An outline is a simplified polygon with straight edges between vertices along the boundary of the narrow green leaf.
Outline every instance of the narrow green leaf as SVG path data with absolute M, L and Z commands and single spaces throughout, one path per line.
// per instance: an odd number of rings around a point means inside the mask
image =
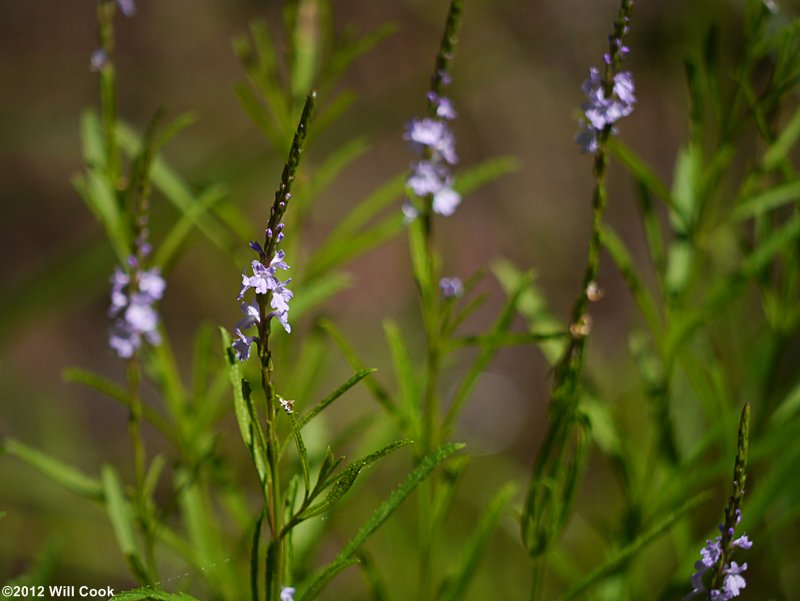
M 155 157 L 152 164 L 151 175 L 152 182 L 177 209 L 183 214 L 189 214 L 197 210 L 192 208 L 197 204 L 198 200 L 188 186 L 168 164 L 161 157 Z M 208 239 L 218 247 L 224 250 L 231 248 L 233 241 L 230 234 L 214 215 L 200 211 L 193 223 Z M 117 133 L 121 148 L 130 156 L 135 157 L 142 145 L 141 140 L 131 128 L 123 124 L 119 124 Z
M 403 195 L 406 176 L 404 171 L 381 186 L 362 201 L 339 222 L 323 246 L 327 247 L 334 241 L 340 241 L 349 239 L 353 233 L 357 231 L 367 224 L 380 212 Z
M 674 201 L 668 186 L 664 183 L 648 165 L 638 157 L 633 150 L 628 147 L 617 137 L 611 135 L 607 142 L 607 147 L 638 181 L 643 185 L 655 196 L 661 199 L 670 209 L 674 209 Z
M 307 499 L 311 491 L 310 474 L 308 455 L 304 441 L 301 432 L 301 426 L 295 414 L 293 413 L 288 413 L 296 445 L 300 459 L 305 488 L 303 493 Z
M 574 599 L 602 579 L 611 574 L 627 561 L 660 535 L 666 531 L 678 520 L 710 497 L 710 493 L 702 493 L 692 498 L 660 520 L 648 530 L 629 544 L 614 553 L 602 564 L 596 568 L 582 580 L 570 589 L 564 597 L 563 601 Z
M 101 472 L 101 476 L 107 511 L 120 549 L 130 564 L 132 571 L 146 580 L 148 577 L 134 533 L 134 518 L 124 492 L 118 475 L 115 469 L 109 465 L 104 465 Z
M 442 428 L 446 433 L 452 428 L 462 408 L 472 391 L 479 377 L 484 371 L 500 347 L 487 345 L 482 347 L 481 351 L 478 356 L 473 362 L 454 393 L 452 402 L 443 421 Z M 518 281 L 516 289 L 511 292 L 494 325 L 488 336 L 497 337 L 505 335 L 510 327 L 517 309 L 517 305 L 523 292 L 529 284 L 529 278 L 523 277 Z
M 557 319 L 548 308 L 544 295 L 537 288 L 531 274 L 522 272 L 508 261 L 502 260 L 494 263 L 491 268 L 507 295 L 511 294 L 522 285 L 523 280 L 528 281 L 528 285 L 524 287 L 517 304 L 517 309 L 520 315 L 525 318 L 531 331 L 552 332 L 560 330 L 566 332 L 566 326 Z M 563 354 L 564 342 L 554 340 L 541 345 L 542 351 L 552 366 Z
M 797 108 L 791 118 L 783 128 L 778 136 L 763 155 L 762 162 L 763 169 L 770 171 L 776 169 L 786 158 L 800 136 L 800 108 Z
M 99 169 L 89 168 L 86 173 L 77 175 L 72 180 L 73 185 L 92 213 L 104 228 L 109 241 L 116 254 L 119 261 L 123 262 L 129 254 L 130 244 L 127 222 L 123 219 L 119 209 L 118 202 L 114 189 Z
M 303 294 L 296 297 L 292 303 L 292 312 L 293 320 L 315 309 L 326 301 L 340 292 L 351 287 L 353 282 L 353 278 L 350 274 L 338 272 L 332 272 L 313 279 L 309 281 L 307 280 L 302 281 L 301 286 Z
M 400 393 L 402 407 L 408 419 L 412 420 L 419 402 L 419 389 L 417 376 L 399 327 L 394 321 L 385 320 L 383 326 L 390 350 L 396 379 Z
M 102 127 L 98 118 L 97 113 L 93 110 L 85 110 L 81 115 L 80 127 L 83 159 L 87 165 L 91 167 L 102 168 L 105 161 L 105 154 Z
M 103 501 L 103 487 L 97 479 L 90 477 L 73 467 L 57 459 L 52 458 L 41 452 L 28 446 L 12 437 L 0 442 L 0 450 L 22 461 L 74 494 L 99 501 Z
M 343 170 L 354 161 L 365 153 L 369 148 L 369 141 L 364 137 L 358 137 L 344 143 L 326 158 L 313 175 L 306 194 L 304 196 L 310 199 L 316 199 L 339 174 Z
M 399 27 L 393 23 L 386 23 L 374 31 L 361 37 L 342 44 L 331 56 L 325 71 L 325 79 L 323 85 L 327 88 L 332 88 L 340 78 L 350 64 L 377 44 L 397 31 Z
M 400 505 L 405 499 L 436 467 L 464 445 L 453 443 L 449 443 L 440 447 L 435 451 L 424 458 L 417 468 L 412 471 L 403 483 L 399 485 L 374 513 L 367 522 L 347 544 L 332 562 L 317 575 L 305 591 L 301 591 L 298 597 L 298 601 L 311 601 L 316 598 L 335 575 L 355 561 L 354 556 L 359 548 L 386 520 Z
M 143 498 L 148 499 L 152 499 L 155 493 L 161 473 L 166 465 L 166 461 L 162 454 L 157 454 L 153 459 L 144 479 L 142 494 Z
M 265 512 L 262 510 L 255 524 L 251 548 L 250 563 L 251 599 L 251 601 L 261 601 L 259 593 L 259 571 L 260 559 L 259 555 L 260 541 L 264 518 L 265 520 Z
M 321 21 L 325 18 L 319 13 L 325 10 L 324 4 L 316 0 L 299 0 L 297 8 L 299 18 L 291 19 L 291 23 L 287 22 L 287 31 L 291 32 L 290 77 L 290 85 L 293 97 L 300 100 L 314 84 L 321 60 L 321 49 L 324 44 Z
M 419 287 L 424 306 L 428 305 L 427 299 L 435 298 L 436 290 L 436 283 L 432 281 L 431 276 L 432 272 L 431 265 L 432 258 L 429 254 L 424 231 L 423 219 L 416 219 L 408 226 L 409 238 L 409 248 L 414 276 Z
M 257 420 L 253 420 L 252 403 L 249 397 L 249 385 L 242 375 L 241 365 L 232 348 L 230 336 L 224 328 L 220 327 L 223 355 L 227 365 L 227 371 L 233 392 L 234 402 L 234 408 L 241 435 L 255 465 L 259 481 L 262 485 L 267 482 L 266 447 Z
M 298 421 L 300 428 L 304 426 L 318 414 L 336 400 L 362 380 L 377 370 L 373 368 L 369 369 L 360 369 L 344 383 L 332 392 L 315 406 L 302 415 Z
M 181 492 L 179 498 L 181 518 L 185 528 L 187 541 L 191 546 L 195 565 L 204 566 L 215 566 L 214 570 L 207 570 L 204 576 L 210 584 L 212 589 L 221 591 L 220 596 L 231 598 L 231 592 L 238 590 L 239 584 L 230 562 L 225 562 L 226 554 L 225 543 L 218 520 L 217 521 L 209 494 L 197 479 L 196 474 L 180 469 L 174 477 Z
M 452 574 L 448 577 L 443 586 L 442 593 L 438 596 L 439 601 L 456 601 L 463 599 L 471 579 L 476 575 L 478 564 L 486 549 L 490 536 L 502 516 L 506 506 L 516 492 L 517 486 L 511 481 L 501 488 L 492 499 L 488 506 L 481 516 L 474 531 L 462 549 L 461 555 Z
M 297 521 L 305 520 L 328 511 L 350 490 L 362 470 L 394 451 L 414 442 L 410 440 L 401 440 L 390 444 L 375 452 L 346 466 L 341 472 L 328 478 L 320 487 L 314 487 L 323 490 L 328 489 L 328 493 L 322 501 L 307 508 L 297 516 Z
M 401 232 L 404 226 L 402 215 L 398 213 L 389 215 L 369 229 L 346 238 L 336 240 L 332 245 L 327 243 L 309 260 L 308 275 L 309 279 L 319 276 L 374 248 L 391 239 Z
M 210 188 L 202 193 L 192 205 L 185 211 L 168 232 L 159 245 L 153 263 L 159 266 L 168 267 L 197 222 L 211 209 L 228 196 L 228 191 L 224 186 L 218 185 Z
M 323 131 L 334 123 L 350 108 L 357 98 L 356 93 L 351 90 L 345 89 L 322 107 L 315 120 L 315 126 L 312 132 L 309 132 L 309 138 L 313 140 L 319 136 Z M 328 96 L 328 90 L 321 90 L 321 93 L 327 98 Z
M 63 381 L 73 383 L 79 383 L 105 395 L 125 406 L 130 408 L 130 395 L 128 391 L 107 378 L 88 370 L 77 368 L 66 368 L 62 373 Z M 142 405 L 142 415 L 144 419 L 158 430 L 169 440 L 174 440 L 174 434 L 166 419 L 149 405 Z
M 276 148 L 281 148 L 284 143 L 283 135 L 274 124 L 268 113 L 266 108 L 251 87 L 245 83 L 237 83 L 234 88 L 235 94 L 246 113 L 272 144 Z
M 362 371 L 367 368 L 353 348 L 334 324 L 330 321 L 326 319 L 321 319 L 318 323 L 321 328 L 327 333 L 338 347 L 352 368 L 358 371 Z M 367 387 L 379 404 L 391 414 L 396 415 L 400 415 L 398 408 L 387 391 L 374 379 L 370 378 L 365 383 Z
M 623 241 L 610 226 L 605 224 L 601 226 L 600 236 L 602 245 L 607 251 L 623 277 L 655 340 L 660 343 L 662 336 L 662 326 L 661 317 L 657 306 L 650 292 L 645 286 L 637 272 L 630 254 Z
M 454 185 L 454 189 L 464 197 L 473 191 L 508 174 L 519 170 L 520 166 L 519 160 L 514 156 L 504 156 L 490 159 L 462 171 L 456 174 Z
M 765 214 L 771 210 L 792 202 L 797 202 L 800 198 L 800 180 L 796 180 L 778 186 L 772 187 L 765 191 L 747 198 L 739 202 L 733 211 L 732 216 L 734 220 L 743 220 Z

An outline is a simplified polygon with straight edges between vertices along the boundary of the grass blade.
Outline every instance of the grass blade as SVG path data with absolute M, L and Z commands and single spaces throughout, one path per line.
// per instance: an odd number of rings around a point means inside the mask
M 107 511 L 119 546 L 130 566 L 132 571 L 144 580 L 149 580 L 134 534 L 134 516 L 123 491 L 121 482 L 115 469 L 109 465 L 105 465 L 102 469 L 101 476 Z
M 709 498 L 710 494 L 703 492 L 687 501 L 629 544 L 618 551 L 602 564 L 595 569 L 564 595 L 563 601 L 568 601 L 575 598 L 603 578 L 613 573 L 616 569 L 627 561 L 656 538 L 670 528 L 677 520 Z
M 0 443 L 0 452 L 17 458 L 35 469 L 74 494 L 95 500 L 102 501 L 104 497 L 102 485 L 99 481 L 86 475 L 75 468 L 59 460 L 53 458 L 14 439 L 6 439 Z
M 485 551 L 490 536 L 500 519 L 507 504 L 516 492 L 517 488 L 513 482 L 509 482 L 495 495 L 484 512 L 470 538 L 464 546 L 457 568 L 444 584 L 438 601 L 457 601 L 464 598 L 465 593 L 472 577 L 476 574 L 479 561 Z
M 348 566 L 355 563 L 354 556 L 359 548 L 386 520 L 400 505 L 411 492 L 441 463 L 464 445 L 455 443 L 449 443 L 440 447 L 435 451 L 423 459 L 419 466 L 411 472 L 404 482 L 399 485 L 373 514 L 369 520 L 347 544 L 337 556 L 332 563 L 320 572 L 307 588 L 298 595 L 298 601 L 310 601 L 316 598 L 335 575 Z
M 359 382 L 377 370 L 373 368 L 371 369 L 360 369 L 344 383 L 332 392 L 313 408 L 309 410 L 298 420 L 300 428 L 306 425 L 312 419 L 328 406 L 357 384 Z

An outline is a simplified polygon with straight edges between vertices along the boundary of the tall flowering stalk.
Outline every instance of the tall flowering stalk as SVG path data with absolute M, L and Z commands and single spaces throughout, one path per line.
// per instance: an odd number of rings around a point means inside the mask
M 459 278 L 440 278 L 440 261 L 433 240 L 433 215 L 451 216 L 462 200 L 453 187 L 454 179 L 451 169 L 458 161 L 455 149 L 455 139 L 449 124 L 456 116 L 452 102 L 445 94 L 445 88 L 453 81 L 449 72 L 456 42 L 456 36 L 463 7 L 463 0 L 452 0 L 436 60 L 427 97 L 427 116 L 408 121 L 404 134 L 416 156 L 406 183 L 410 198 L 403 207 L 403 212 L 410 225 L 409 235 L 415 274 L 419 288 L 427 344 L 426 377 L 419 419 L 420 459 L 437 448 L 441 434 L 441 403 L 438 391 L 444 344 L 442 329 L 443 307 L 464 292 Z M 436 525 L 432 510 L 436 483 L 433 478 L 419 486 L 419 599 L 429 599 L 433 596 L 432 569 Z
M 267 601 L 290 600 L 295 590 L 289 586 L 282 497 L 279 469 L 280 446 L 277 429 L 277 416 L 280 408 L 291 414 L 293 410 L 291 402 L 281 398 L 275 392 L 270 338 L 273 318 L 277 320 L 287 332 L 292 332 L 288 320 L 289 302 L 294 295 L 287 287 L 291 280 L 283 281 L 277 277 L 276 270 L 286 270 L 285 253 L 277 248 L 285 237 L 283 217 L 292 198 L 291 189 L 300 161 L 308 125 L 314 108 L 316 93 L 312 91 L 306 99 L 269 216 L 263 244 L 251 241 L 250 247 L 259 257 L 250 264 L 252 275 L 248 277 L 246 267 L 242 277 L 242 286 L 237 298 L 241 301 L 248 290 L 253 289 L 255 293 L 255 303 L 242 302 L 240 307 L 245 316 L 237 323 L 233 345 L 241 362 L 249 358 L 251 345 L 256 343 L 261 367 L 261 379 L 266 401 L 266 457 L 268 470 L 266 519 L 272 536 L 267 554 Z M 256 336 L 247 336 L 243 331 L 253 327 L 257 329 Z
M 741 590 L 747 586 L 743 574 L 749 566 L 746 562 L 740 565 L 731 559 L 736 548 L 747 550 L 753 546 L 746 533 L 736 538 L 735 529 L 742 520 L 742 502 L 745 490 L 747 460 L 748 456 L 750 405 L 746 404 L 741 414 L 738 433 L 738 441 L 732 481 L 732 493 L 724 512 L 724 523 L 718 525 L 720 533 L 715 539 L 707 541 L 700 553 L 702 558 L 695 563 L 696 570 L 691 579 L 692 591 L 683 599 L 688 600 L 700 597 L 713 601 L 726 601 L 739 596 Z
M 135 499 L 145 544 L 145 566 L 134 562 L 132 568 L 143 582 L 153 582 L 157 577 L 154 553 L 155 529 L 145 491 L 147 457 L 141 427 L 143 409 L 140 392 L 142 373 L 139 354 L 144 344 L 160 345 L 159 318 L 155 305 L 164 295 L 166 284 L 157 267 L 146 268 L 152 248 L 148 240 L 148 227 L 151 192 L 149 174 L 155 148 L 155 136 L 162 114 L 158 113 L 151 123 L 140 153 L 133 163 L 128 181 L 122 181 L 120 151 L 116 135 L 117 123 L 117 94 L 113 56 L 115 36 L 113 22 L 117 8 L 127 17 L 133 16 L 137 10 L 133 0 L 99 0 L 97 7 L 98 37 L 99 46 L 90 59 L 90 68 L 99 74 L 102 121 L 105 156 L 104 173 L 108 188 L 117 196 L 120 206 L 129 208 L 130 234 L 127 244 L 128 255 L 124 265 L 117 266 L 112 274 L 109 315 L 112 321 L 108 339 L 109 347 L 119 358 L 125 360 L 130 404 L 128 426 L 133 452 L 135 484 Z
M 551 405 L 549 411 L 550 423 L 545 440 L 536 460 L 521 522 L 522 538 L 533 561 L 532 599 L 536 599 L 541 589 L 545 555 L 566 523 L 575 494 L 588 446 L 588 427 L 578 410 L 581 374 L 583 367 L 587 339 L 591 329 L 591 318 L 588 312 L 589 303 L 598 299 L 602 294 L 596 282 L 601 248 L 600 232 L 607 199 L 605 180 L 608 160 L 605 143 L 615 131 L 616 121 L 632 112 L 635 100 L 632 74 L 620 70 L 622 61 L 629 51 L 623 40 L 628 32 L 633 5 L 633 0 L 622 0 L 609 42 L 608 50 L 603 57 L 604 68 L 591 67 L 588 80 L 582 85 L 588 101 L 583 105 L 582 132 L 575 137 L 583 152 L 593 153 L 594 183 L 592 201 L 592 224 L 586 265 L 579 292 L 570 312 L 569 341 L 561 358 L 555 366 Z

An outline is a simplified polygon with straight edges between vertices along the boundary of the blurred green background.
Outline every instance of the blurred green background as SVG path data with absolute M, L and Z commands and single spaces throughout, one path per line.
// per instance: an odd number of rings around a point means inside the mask
M 70 177 L 82 168 L 78 127 L 81 110 L 97 104 L 97 79 L 87 66 L 96 44 L 93 0 L 0 0 L 0 356 L 0 435 L 11 435 L 93 473 L 107 460 L 130 469 L 126 411 L 79 387 L 61 382 L 62 368 L 79 365 L 122 381 L 124 368 L 106 347 L 108 279 L 114 260 L 100 229 L 71 186 Z M 574 138 L 588 65 L 599 63 L 618 4 L 615 0 L 467 0 L 453 71 L 452 96 L 459 114 L 454 126 L 462 166 L 500 155 L 518 156 L 520 170 L 468 196 L 454 217 L 443 221 L 436 231 L 448 273 L 464 277 L 501 256 L 532 270 L 557 315 L 565 316 L 581 276 L 590 224 L 591 159 L 578 153 Z M 259 223 L 271 201 L 283 157 L 276 156 L 239 105 L 232 87 L 245 76 L 231 49 L 231 38 L 244 32 L 253 18 L 266 18 L 272 32 L 280 37 L 280 2 L 248 0 L 139 1 L 135 18 L 117 20 L 117 58 L 120 116 L 141 131 L 159 105 L 174 114 L 197 110 L 199 120 L 167 146 L 164 156 L 195 188 L 221 181 L 228 185 L 229 199 Z M 354 107 L 310 147 L 305 158 L 310 164 L 349 137 L 368 135 L 372 148 L 337 178 L 317 204 L 307 238 L 313 246 L 364 195 L 402 170 L 412 158 L 401 137 L 403 122 L 421 113 L 447 4 L 428 0 L 338 0 L 333 3 L 337 30 L 370 31 L 389 21 L 398 31 L 356 62 L 341 84 L 358 93 Z M 741 1 L 638 2 L 628 46 L 639 99 L 635 113 L 620 124 L 620 136 L 669 181 L 676 153 L 687 137 L 687 99 L 682 60 L 701 53 L 702 37 L 710 22 L 719 24 L 724 49 L 736 54 L 742 15 Z M 0 577 L 3 581 L 24 571 L 50 546 L 60 553 L 54 583 L 132 586 L 102 509 L 75 498 L 16 461 L 2 459 L 0 473 Z M 495 488 L 511 477 L 524 484 L 543 433 L 549 390 L 548 365 L 534 346 L 504 349 L 480 381 L 456 435 L 478 455 L 469 471 L 452 525 L 469 524 Z M 390 363 L 380 324 L 387 316 L 398 320 L 419 349 L 423 343 L 405 240 L 402 236 L 351 264 L 354 286 L 327 303 L 325 311 L 375 366 L 387 372 Z M 239 267 L 197 234 L 171 274 L 162 314 L 178 357 L 190 362 L 192 334 L 201 323 L 232 325 L 238 317 Z M 607 295 L 593 309 L 594 327 L 589 356 L 590 368 L 619 421 L 646 439 L 652 426 L 627 347 L 628 329 L 641 321 L 615 268 L 604 260 L 599 281 Z M 527 598 L 528 558 L 517 542 L 517 524 L 509 517 L 503 523 L 468 598 Z M 616 515 L 620 494 L 605 460 L 594 459 L 583 483 L 578 516 L 601 532 Z M 637 256 L 644 245 L 629 178 L 616 164 L 610 169 L 608 218 Z M 343 533 L 351 532 L 375 503 L 399 476 L 387 467 L 373 471 L 371 488 L 363 488 L 333 517 Z M 413 537 L 401 516 L 379 533 L 374 549 L 390 545 L 407 554 Z M 505 298 L 498 284 L 489 276 L 483 285 L 491 300 L 465 327 L 477 331 L 491 321 Z M 601 559 L 591 539 L 569 540 L 573 561 L 587 571 Z M 327 598 L 365 598 L 360 576 L 347 571 Z M 728 484 L 720 479 L 715 500 L 705 505 L 695 524 L 702 530 L 717 522 Z M 749 597 L 766 599 L 798 577 L 785 572 L 783 586 L 753 576 Z M 154 239 L 176 215 L 156 198 L 153 221 Z M 222 445 L 248 469 L 233 421 Z M 347 370 L 332 350 L 326 390 L 341 381 Z M 352 411 L 378 411 L 363 392 L 355 392 Z M 412 578 L 415 561 L 408 560 L 408 575 L 394 562 L 392 582 Z M 662 580 L 672 569 L 659 569 L 657 542 L 651 577 Z M 177 568 L 168 587 L 179 588 L 187 577 Z M 756 575 L 761 561 L 756 545 L 749 559 Z M 388 464 L 400 475 L 405 463 L 394 457 Z M 797 546 L 797 525 L 784 534 Z

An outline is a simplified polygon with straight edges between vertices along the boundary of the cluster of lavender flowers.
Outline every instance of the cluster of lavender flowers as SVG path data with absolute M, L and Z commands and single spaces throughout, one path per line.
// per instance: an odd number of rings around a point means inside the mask
M 700 595 L 705 595 L 713 601 L 726 601 L 739 596 L 740 590 L 746 587 L 746 582 L 742 574 L 747 568 L 746 562 L 741 565 L 734 561 L 727 562 L 722 568 L 723 577 L 721 587 L 708 590 L 703 580 L 707 572 L 716 566 L 723 556 L 723 536 L 718 536 L 713 540 L 707 540 L 705 547 L 700 551 L 701 559 L 694 564 L 696 570 L 691 579 L 693 590 L 684 599 L 685 601 Z M 720 524 L 719 528 L 722 534 L 727 534 L 733 548 L 737 547 L 746 550 L 752 548 L 752 543 L 746 534 L 733 540 L 734 528 L 728 528 L 726 533 L 724 525 Z M 741 510 L 735 509 L 735 524 L 738 525 L 741 521 Z
M 609 52 L 604 53 L 605 73 L 601 74 L 600 70 L 592 65 L 589 71 L 589 77 L 581 86 L 588 100 L 581 106 L 584 116 L 580 123 L 582 131 L 575 138 L 583 153 L 595 153 L 599 146 L 599 137 L 602 132 L 614 132 L 613 126 L 618 120 L 631 114 L 636 101 L 632 74 L 628 71 L 617 71 L 620 62 L 629 52 L 629 48 L 623 44 L 623 37 L 629 32 L 629 15 L 623 15 L 615 28 L 615 32 L 609 37 Z
M 403 138 L 408 141 L 419 159 L 411 164 L 412 170 L 406 182 L 409 189 L 418 197 L 432 199 L 432 211 L 445 216 L 451 216 L 461 201 L 461 197 L 453 188 L 453 177 L 449 168 L 458 162 L 455 150 L 455 140 L 448 123 L 457 116 L 450 100 L 432 90 L 428 95 L 431 116 L 420 119 L 412 119 L 406 126 Z M 412 203 L 406 202 L 403 207 L 403 212 L 408 222 L 419 216 L 419 211 Z M 449 74 L 443 71 L 438 74 L 441 85 L 448 85 L 451 81 Z
M 166 286 L 158 268 L 141 271 L 139 259 L 133 255 L 128 260 L 130 271 L 127 272 L 117 265 L 111 279 L 111 306 L 108 314 L 114 319 L 109 336 L 109 346 L 121 358 L 130 359 L 141 346 L 144 340 L 153 345 L 157 345 L 161 342 L 158 330 L 159 317 L 153 305 L 163 297 Z
M 244 317 L 238 322 L 234 331 L 236 338 L 233 345 L 241 362 L 249 358 L 251 344 L 259 340 L 259 336 L 246 336 L 243 331 L 261 324 L 261 310 L 258 302 L 249 303 L 242 300 L 248 289 L 254 289 L 256 295 L 268 296 L 267 301 L 273 309 L 265 319 L 276 318 L 287 332 L 291 333 L 291 327 L 288 321 L 289 302 L 294 295 L 287 287 L 292 278 L 282 281 L 276 275 L 276 269 L 286 270 L 290 267 L 284 262 L 285 254 L 281 249 L 268 261 L 264 248 L 258 242 L 252 241 L 249 246 L 259 255 L 259 259 L 251 262 L 252 276 L 248 276 L 245 268 L 242 275 L 242 285 L 237 300 L 242 301 L 240 307 Z M 283 231 L 284 223 L 279 223 L 274 233 L 269 227 L 266 231 L 266 238 L 269 242 L 276 235 L 276 243 L 280 243 L 284 237 Z

